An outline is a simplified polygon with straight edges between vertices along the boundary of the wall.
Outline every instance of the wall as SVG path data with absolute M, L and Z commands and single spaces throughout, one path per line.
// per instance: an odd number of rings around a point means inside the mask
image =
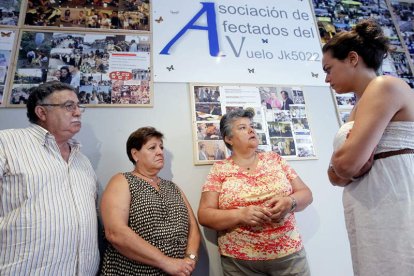
M 88 108 L 83 116 L 83 128 L 76 138 L 83 143 L 82 151 L 89 157 L 97 173 L 99 179 L 100 195 L 111 176 L 120 171 L 127 171 L 132 169 L 125 152 L 125 143 L 128 136 L 132 131 L 140 127 L 150 125 L 156 127 L 165 134 L 166 164 L 160 175 L 165 178 L 171 179 L 181 187 L 187 196 L 195 212 L 198 208 L 201 187 L 211 166 L 193 166 L 191 116 L 189 93 L 189 85 L 180 83 L 155 83 L 154 88 L 154 108 Z M 330 185 L 326 175 L 326 169 L 330 158 L 333 136 L 339 127 L 331 94 L 328 87 L 306 87 L 305 94 L 308 112 L 318 159 L 303 161 L 288 161 L 313 191 L 314 201 L 305 211 L 297 214 L 298 224 L 305 243 L 312 274 L 318 276 L 345 276 L 352 275 L 352 269 L 349 248 L 344 222 L 341 198 L 341 189 Z M 220 261 L 215 241 L 215 232 L 202 227 L 201 229 L 204 236 L 199 265 L 194 275 L 200 275 L 221 276 Z M 0 112 L 0 129 L 24 127 L 28 125 L 25 110 L 21 108 L 6 109 L 2 108 Z

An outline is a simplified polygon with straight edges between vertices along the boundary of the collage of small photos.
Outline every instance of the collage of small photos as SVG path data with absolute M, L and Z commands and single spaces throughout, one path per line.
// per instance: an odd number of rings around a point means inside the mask
M 195 164 L 207 164 L 217 160 L 222 160 L 230 156 L 230 151 L 226 149 L 219 130 L 219 123 L 223 114 L 235 109 L 252 108 L 255 113 L 253 124 L 258 136 L 260 150 L 267 151 L 273 151 L 288 159 L 309 159 L 316 158 L 315 151 L 311 134 L 311 129 L 306 110 L 304 93 L 302 88 L 296 87 L 265 87 L 243 86 L 194 85 L 193 85 L 191 91 L 193 109 L 195 160 Z
M 7 88 L 6 86 L 7 80 L 7 75 L 9 68 L 10 61 L 12 53 L 13 45 L 15 38 L 15 30 L 5 29 L 0 31 L 0 37 L 0 106 L 1 106 L 4 100 L 4 95 Z
M 194 100 L 195 120 L 196 121 L 194 135 L 196 142 L 196 146 L 197 158 L 195 158 L 198 162 L 203 163 L 209 162 L 217 160 L 222 160 L 226 158 L 228 154 L 224 143 L 220 134 L 219 122 L 223 114 L 225 114 L 222 109 L 220 93 L 220 86 L 195 86 L 192 95 Z
M 25 104 L 28 97 L 30 88 L 46 81 L 58 80 L 71 85 L 77 89 L 79 99 L 82 104 L 150 104 L 150 90 L 149 86 L 150 76 L 150 39 L 148 35 L 108 35 L 89 33 L 37 32 L 26 31 L 22 33 L 21 46 L 19 51 L 9 104 Z
M 8 89 L 7 84 L 9 76 L 8 76 L 10 68 L 11 58 L 12 52 L 14 45 L 16 34 L 16 30 L 12 28 L 18 25 L 19 18 L 21 5 L 21 0 L 0 0 L 0 26 L 5 26 L 2 28 L 0 28 L 0 106 L 3 106 L 3 102 L 5 101 L 4 96 Z
M 149 0 L 28 0 L 24 24 L 28 26 L 45 26 L 105 29 L 141 30 L 150 31 L 149 19 L 150 7 Z
M 109 105 L 126 106 L 152 106 L 151 56 L 150 7 L 149 0 L 31 0 L 25 1 L 25 7 L 20 7 L 20 0 L 2 0 L 0 4 L 0 25 L 9 25 L 9 28 L 0 26 L 0 106 L 24 106 L 29 96 L 31 88 L 47 81 L 57 80 L 72 85 L 76 90 L 80 103 L 95 106 Z M 19 14 L 25 17 L 19 22 Z M 21 23 L 24 27 L 20 28 Z
M 404 1 L 390 0 L 393 9 L 399 29 L 401 35 L 405 45 L 406 46 L 412 62 L 414 65 L 414 24 L 413 26 L 414 18 L 414 1 Z
M 20 9 L 21 5 L 21 1 L 19 0 L 1 0 L 0 3 L 0 25 L 13 26 L 17 26 L 19 19 Z
M 335 94 L 336 103 L 338 110 L 340 120 L 340 124 L 343 124 L 347 122 L 349 118 L 351 112 L 353 108 L 356 103 L 356 98 L 354 93 L 347 93 L 343 94 Z

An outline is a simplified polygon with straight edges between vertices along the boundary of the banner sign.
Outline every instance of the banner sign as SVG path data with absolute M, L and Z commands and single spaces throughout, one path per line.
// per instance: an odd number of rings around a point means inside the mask
M 293 1 L 271 0 L 252 1 L 242 0 L 221 0 L 205 2 L 190 0 L 173 1 L 163 0 L 153 1 L 153 35 L 154 81 L 161 82 L 197 82 L 267 84 L 295 84 L 315 86 L 325 86 L 321 62 L 322 58 L 318 32 L 312 13 L 309 1 L 297 0 Z

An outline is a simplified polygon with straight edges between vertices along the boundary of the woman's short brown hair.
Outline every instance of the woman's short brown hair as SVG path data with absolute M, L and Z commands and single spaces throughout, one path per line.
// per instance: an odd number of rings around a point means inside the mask
M 164 135 L 163 134 L 152 127 L 142 127 L 131 133 L 126 143 L 126 148 L 128 157 L 131 162 L 135 165 L 135 161 L 132 156 L 131 150 L 133 149 L 140 150 L 144 144 L 145 145 L 151 138 L 156 138 L 163 139 Z

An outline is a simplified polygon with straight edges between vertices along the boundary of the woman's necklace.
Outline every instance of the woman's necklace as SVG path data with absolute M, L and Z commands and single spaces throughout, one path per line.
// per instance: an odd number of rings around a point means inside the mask
M 257 155 L 258 154 L 254 153 L 254 156 L 252 161 L 247 164 L 243 165 L 240 164 L 239 167 L 241 167 L 247 170 L 249 170 L 255 165 L 257 157 Z
M 152 184 L 153 184 L 153 183 L 158 185 L 158 180 L 159 180 L 158 176 L 152 177 L 145 175 L 141 173 L 136 169 L 137 170 L 132 171 L 134 172 L 138 174 L 138 175 L 142 177 L 146 180 Z

